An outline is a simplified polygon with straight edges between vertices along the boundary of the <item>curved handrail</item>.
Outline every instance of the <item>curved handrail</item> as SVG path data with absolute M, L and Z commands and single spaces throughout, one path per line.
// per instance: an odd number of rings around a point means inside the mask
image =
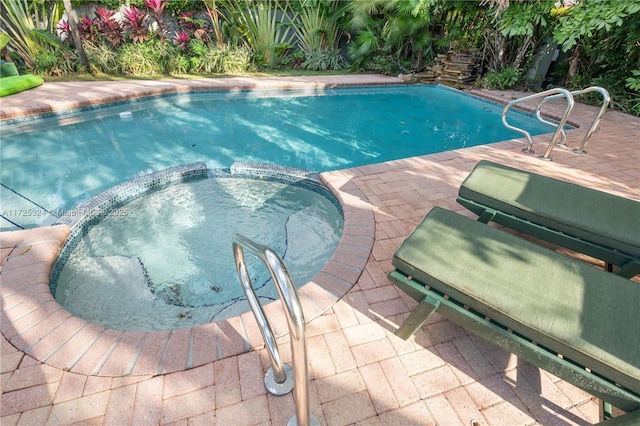
M 535 111 L 535 115 L 538 120 L 555 128 L 559 127 L 558 123 L 547 119 L 541 115 L 541 108 L 543 103 L 547 101 L 550 97 L 547 97 L 540 100 L 536 107 Z M 562 127 L 560 136 L 561 140 L 560 142 L 556 142 L 556 145 L 566 146 L 565 142 L 566 140 L 566 131 Z M 561 97 L 561 95 L 552 95 L 551 97 Z
M 568 90 L 560 88 L 555 88 L 534 94 L 511 101 L 504 108 L 502 114 L 502 123 L 508 128 L 524 135 L 528 141 L 528 146 L 521 151 L 528 153 L 534 153 L 533 148 L 533 141 L 530 134 L 526 130 L 510 125 L 507 121 L 506 116 L 509 109 L 516 104 L 540 98 L 546 98 L 552 95 L 564 96 L 567 100 L 567 107 L 560 122 L 544 155 L 542 158 L 547 159 L 556 141 L 562 132 L 564 126 L 573 107 L 574 103 L 573 97 Z
M 287 314 L 287 320 L 290 336 L 294 389 L 294 396 L 296 407 L 296 414 L 290 419 L 289 424 L 298 424 L 304 426 L 311 424 L 319 424 L 318 420 L 310 414 L 307 381 L 308 370 L 307 365 L 306 350 L 305 323 L 302 308 L 295 287 L 281 258 L 271 249 L 237 233 L 233 239 L 233 248 L 236 267 L 242 286 L 259 326 L 270 356 L 276 384 L 284 383 L 287 378 L 287 370 L 280 359 L 277 344 L 270 325 L 255 292 L 244 257 L 244 249 L 264 262 L 272 277 L 284 306 Z M 265 377 L 265 384 L 271 393 L 270 387 Z M 279 394 L 289 393 L 290 389 Z
M 574 149 L 573 152 L 582 154 L 586 154 L 585 147 L 592 134 L 595 133 L 599 125 L 600 120 L 606 111 L 610 102 L 611 98 L 607 90 L 598 86 L 592 86 L 587 88 L 570 92 L 572 96 L 575 96 L 595 91 L 600 93 L 602 95 L 603 99 L 601 106 L 592 123 L 585 135 L 579 147 Z M 539 109 L 544 102 L 561 97 L 561 95 L 551 95 L 541 100 L 536 109 L 536 115 L 540 121 L 542 121 L 548 124 L 556 126 L 556 124 L 542 119 L 539 114 Z M 563 130 L 563 140 L 566 139 L 566 134 Z
M 586 154 L 586 152 L 584 149 L 589 139 L 596 130 L 602 117 L 606 111 L 610 102 L 611 98 L 607 90 L 601 87 L 597 86 L 593 86 L 585 89 L 574 92 L 571 92 L 575 95 L 577 95 L 589 92 L 596 91 L 600 93 L 603 97 L 603 102 L 600 109 L 590 127 L 584 137 L 580 147 L 573 150 L 575 153 Z

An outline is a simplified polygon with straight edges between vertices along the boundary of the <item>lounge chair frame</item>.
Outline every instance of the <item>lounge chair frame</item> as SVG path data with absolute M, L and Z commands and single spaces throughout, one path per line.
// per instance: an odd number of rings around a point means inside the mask
M 529 286 L 528 281 L 516 287 L 513 274 L 503 279 L 503 283 L 493 286 L 494 274 L 502 280 L 502 269 L 494 269 L 486 255 L 493 242 L 509 247 L 513 253 L 518 253 L 517 268 L 526 263 L 529 255 L 541 255 L 560 268 L 578 269 L 577 281 L 593 280 L 591 285 L 585 288 L 600 288 L 615 295 L 608 303 L 617 303 L 619 290 L 625 288 L 622 298 L 627 309 L 633 306 L 638 295 L 635 284 L 549 250 L 497 229 L 478 224 L 473 220 L 443 209 L 435 208 L 406 240 L 393 257 L 392 263 L 397 268 L 387 276 L 395 285 L 418 303 L 395 333 L 406 340 L 421 327 L 429 316 L 436 312 L 469 331 L 599 398 L 602 402 L 601 419 L 612 418 L 612 405 L 628 413 L 620 417 L 633 421 L 640 421 L 640 378 L 628 370 L 624 379 L 634 390 L 621 386 L 612 379 L 592 371 L 602 368 L 599 357 L 553 337 L 544 345 L 533 340 L 533 336 L 547 336 L 549 332 L 543 323 L 537 331 L 532 323 L 522 322 L 519 312 L 505 312 L 504 308 L 518 302 L 520 292 L 506 296 L 511 302 L 506 305 L 499 303 L 495 305 L 490 297 L 497 289 L 506 288 L 522 291 L 522 286 Z M 477 291 L 475 280 L 462 286 L 454 283 L 468 278 L 463 269 L 473 269 L 481 264 L 493 272 L 481 281 L 488 292 Z M 547 277 L 563 288 L 582 288 L 565 286 L 570 283 L 559 278 L 553 278 L 533 264 L 521 274 L 537 272 L 535 282 L 545 281 Z M 469 263 L 457 271 L 457 260 L 445 261 L 440 267 L 432 256 L 437 256 L 444 248 L 439 246 L 443 239 L 447 241 L 465 241 L 461 244 L 444 242 L 447 251 L 443 258 L 466 259 Z M 640 344 L 637 335 L 624 342 L 628 358 Z M 613 378 L 628 368 L 608 363 Z M 478 233 L 478 240 L 466 239 L 467 232 Z M 505 321 L 488 317 L 499 311 Z M 640 362 L 626 358 L 637 371 Z M 461 236 L 451 234 L 447 229 L 460 229 Z M 604 330 L 617 324 L 607 324 L 607 318 L 603 317 Z M 557 311 L 564 303 L 559 302 L 550 312 Z M 441 222 L 446 226 L 430 232 L 432 226 L 439 227 Z M 573 353 L 578 354 L 579 362 L 571 358 Z M 426 249 L 433 243 L 438 250 Z M 599 304 L 608 307 L 603 312 L 617 306 Z M 613 348 L 600 348 L 609 353 Z M 627 424 L 616 418 L 618 424 Z
M 593 373 L 583 366 L 564 357 L 560 357 L 558 353 L 537 344 L 523 335 L 465 306 L 446 295 L 416 281 L 396 270 L 388 275 L 389 279 L 399 288 L 419 303 L 396 331 L 396 335 L 406 340 L 420 329 L 429 316 L 435 312 L 484 339 L 530 363 L 580 388 L 601 400 L 605 406 L 601 415 L 603 419 L 611 417 L 611 405 L 630 413 L 640 409 L 640 396 L 619 386 L 613 382 Z

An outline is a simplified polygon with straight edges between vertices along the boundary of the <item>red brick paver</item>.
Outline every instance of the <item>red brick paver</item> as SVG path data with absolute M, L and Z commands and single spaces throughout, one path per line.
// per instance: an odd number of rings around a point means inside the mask
M 566 149 L 554 148 L 552 163 L 522 153 L 523 139 L 322 174 L 345 207 L 345 229 L 338 253 L 319 276 L 300 290 L 308 321 L 309 393 L 312 413 L 325 425 L 470 424 L 473 419 L 483 425 L 584 424 L 598 421 L 597 402 L 588 394 L 471 335 L 436 314 L 407 342 L 392 333 L 416 304 L 385 279 L 394 250 L 434 205 L 466 213 L 455 201 L 458 186 L 479 159 L 488 159 L 640 200 L 640 119 L 609 110 L 588 146 L 588 155 L 577 155 Z M 3 426 L 22 424 L 219 424 L 223 425 L 284 424 L 295 411 L 292 394 L 281 398 L 267 394 L 262 383 L 262 373 L 268 366 L 268 356 L 250 313 L 219 323 L 170 332 L 124 333 L 82 322 L 59 308 L 48 293 L 48 279 L 51 263 L 69 229 L 54 227 L 0 234 L 2 319 L 0 344 L 1 366 L 1 420 Z M 172 90 L 321 86 L 397 83 L 398 79 L 379 76 L 334 76 L 260 79 L 240 78 L 209 80 L 149 82 L 47 83 L 39 88 L 1 99 L 0 119 L 27 113 L 37 113 Z M 568 132 L 568 145 L 578 146 L 597 108 L 577 104 L 571 118 L 582 127 Z M 286 324 L 281 314 L 274 320 L 283 357 L 290 361 Z M 482 91 L 482 95 L 505 102 L 522 94 Z M 537 151 L 544 151 L 549 135 L 534 138 Z M 548 102 L 550 108 L 559 111 L 559 103 Z M 270 305 L 268 311 L 281 310 Z

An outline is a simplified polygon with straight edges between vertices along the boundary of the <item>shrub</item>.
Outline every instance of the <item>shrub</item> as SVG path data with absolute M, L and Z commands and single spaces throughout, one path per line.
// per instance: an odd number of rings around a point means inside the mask
M 114 50 L 104 43 L 99 42 L 97 43 L 86 42 L 85 40 L 84 48 L 91 67 L 105 74 L 119 74 L 123 73 L 118 54 Z
M 51 50 L 42 50 L 36 54 L 35 60 L 34 71 L 39 74 L 56 75 L 56 76 L 74 73 L 78 71 L 79 65 L 79 60 L 77 54 L 67 46 L 65 45 Z
M 400 73 L 407 73 L 407 69 L 399 63 L 396 57 L 391 55 L 380 54 L 374 56 L 368 60 L 363 63 L 362 68 L 368 72 L 373 72 L 388 75 L 396 75 Z
M 123 72 L 129 74 L 168 74 L 175 71 L 178 67 L 178 59 L 180 55 L 178 48 L 167 41 L 150 40 L 143 43 L 128 43 L 124 44 L 118 50 L 118 55 Z
M 220 72 L 234 74 L 245 72 L 249 70 L 251 66 L 251 52 L 248 48 L 240 47 L 233 48 L 227 47 L 222 47 L 222 66 Z
M 189 44 L 189 49 L 191 52 L 191 68 L 194 72 L 203 73 L 240 73 L 248 70 L 251 62 L 251 50 L 242 47 L 232 48 L 228 46 L 208 45 L 201 40 L 193 39 Z
M 317 71 L 340 70 L 348 67 L 348 63 L 338 50 L 325 50 L 321 51 L 314 51 L 308 52 L 305 56 L 305 60 L 302 66 L 307 70 Z
M 522 70 L 511 67 L 506 67 L 499 71 L 493 70 L 487 73 L 484 80 L 487 88 L 503 90 L 514 87 L 520 82 L 522 74 Z

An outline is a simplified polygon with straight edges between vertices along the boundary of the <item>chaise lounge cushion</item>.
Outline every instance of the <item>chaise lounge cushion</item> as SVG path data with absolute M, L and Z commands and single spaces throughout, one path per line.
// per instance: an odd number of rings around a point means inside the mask
M 486 161 L 480 161 L 460 187 L 459 194 L 461 198 L 471 200 L 488 207 L 594 243 L 619 250 L 635 257 L 640 257 L 640 202 L 639 202 L 537 174 Z
M 640 285 L 636 283 L 574 260 L 515 236 L 452 212 L 435 207 L 401 245 L 392 261 L 398 271 L 449 296 L 457 301 L 511 329 L 620 384 L 636 393 L 640 393 L 640 334 L 637 329 L 640 322 Z

